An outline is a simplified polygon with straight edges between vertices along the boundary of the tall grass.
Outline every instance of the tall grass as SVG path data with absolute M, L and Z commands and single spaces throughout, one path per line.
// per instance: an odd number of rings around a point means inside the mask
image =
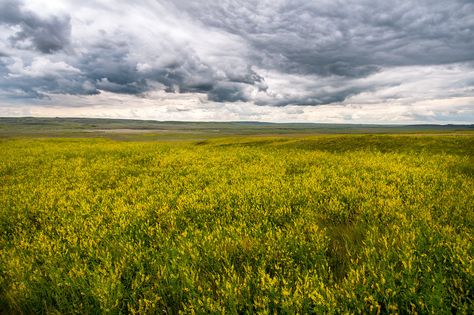
M 324 136 L 312 138 L 232 138 L 186 143 L 122 142 L 99 139 L 21 139 L 0 141 L 0 313 L 275 313 L 395 313 L 472 314 L 474 282 L 473 237 L 474 218 L 473 137 L 341 136 Z

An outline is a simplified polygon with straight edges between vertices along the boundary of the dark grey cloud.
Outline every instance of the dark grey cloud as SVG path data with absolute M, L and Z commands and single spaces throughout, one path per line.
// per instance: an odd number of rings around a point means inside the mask
M 69 44 L 71 32 L 70 16 L 53 16 L 46 18 L 42 18 L 33 12 L 23 8 L 20 1 L 12 0 L 2 0 L 0 3 L 0 24 L 5 24 L 18 27 L 18 31 L 14 35 L 9 38 L 13 46 L 24 47 L 30 47 L 44 53 L 49 54 L 64 48 Z
M 148 89 L 144 78 L 139 75 L 134 64 L 127 59 L 129 52 L 129 47 L 128 43 L 121 40 L 115 41 L 108 38 L 107 33 L 100 38 L 100 42 L 88 48 L 86 52 L 78 56 L 74 62 L 75 66 L 79 68 L 90 81 L 94 83 L 95 87 L 102 90 L 118 93 L 131 94 L 137 94 L 142 93 Z
M 320 92 L 316 91 L 307 95 L 294 97 L 290 96 L 281 99 L 256 101 L 256 105 L 262 105 L 285 106 L 293 104 L 302 106 L 311 105 L 319 105 L 337 103 L 343 102 L 346 99 L 351 96 L 353 96 L 366 91 L 370 91 L 370 88 L 364 87 L 348 87 L 335 91 L 328 92 L 324 91 Z
M 207 1 L 172 1 L 182 9 L 209 26 L 225 30 L 243 37 L 252 45 L 256 53 L 253 61 L 266 68 L 275 68 L 281 71 L 294 73 L 362 77 L 374 73 L 383 67 L 415 65 L 435 65 L 469 61 L 474 59 L 474 2 L 465 0 L 432 1 L 428 0 L 414 1 L 410 0 L 384 1 L 363 0 L 355 1 L 307 1 L 303 0 L 289 1 Z
M 220 80 L 216 75 L 216 69 L 200 60 L 194 52 L 170 48 L 171 51 L 157 52 L 161 54 L 168 54 L 173 55 L 172 61 L 166 63 L 140 68 L 140 61 L 148 66 L 148 62 L 153 63 L 153 60 L 137 60 L 131 57 L 133 47 L 127 42 L 115 42 L 104 38 L 100 45 L 90 47 L 87 54 L 83 55 L 77 62 L 78 66 L 96 85 L 98 89 L 117 93 L 134 94 L 141 94 L 153 88 L 155 83 L 161 84 L 166 91 L 172 93 L 209 93 Z M 249 84 L 253 84 L 250 74 L 244 74 L 240 76 L 246 78 Z M 244 80 L 238 77 L 228 79 L 232 81 Z
M 406 0 L 388 1 L 357 0 L 287 1 L 227 0 L 217 1 L 193 0 L 83 1 L 80 5 L 71 0 L 64 0 L 66 10 L 59 12 L 38 11 L 40 6 L 29 6 L 28 1 L 0 0 L 0 87 L 12 97 L 44 97 L 49 94 L 93 95 L 103 91 L 141 96 L 158 89 L 171 93 L 200 93 L 212 102 L 249 102 L 259 105 L 285 106 L 290 105 L 320 105 L 344 102 L 354 97 L 373 93 L 392 100 L 406 98 L 406 92 L 389 90 L 405 83 L 396 75 L 377 76 L 404 67 L 432 67 L 456 65 L 467 67 L 474 62 L 474 2 L 465 0 Z M 463 81 L 452 82 L 453 95 L 471 95 L 474 84 L 471 77 L 463 77 Z M 385 95 L 377 92 L 382 89 L 388 89 Z
M 242 84 L 220 83 L 213 87 L 213 89 L 208 92 L 208 96 L 209 100 L 218 102 L 229 101 L 227 102 L 246 101 L 250 101 L 249 97 L 245 93 Z

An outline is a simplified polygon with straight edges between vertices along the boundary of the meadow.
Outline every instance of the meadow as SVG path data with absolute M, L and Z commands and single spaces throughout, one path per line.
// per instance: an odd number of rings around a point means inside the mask
M 99 138 L 0 137 L 0 313 L 78 314 L 221 313 L 311 313 L 320 314 L 367 313 L 472 314 L 474 294 L 474 135 L 375 135 L 347 135 L 241 136 L 209 137 L 202 139 L 158 141 L 142 135 L 140 140 Z

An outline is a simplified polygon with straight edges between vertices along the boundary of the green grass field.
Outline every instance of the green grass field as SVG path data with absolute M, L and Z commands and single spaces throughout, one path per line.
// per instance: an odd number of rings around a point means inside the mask
M 137 139 L 79 138 L 42 138 L 20 133 L 0 138 L 0 313 L 88 314 L 153 313 L 368 313 L 472 314 L 474 295 L 474 135 L 362 135 L 216 136 L 148 141 L 144 134 Z

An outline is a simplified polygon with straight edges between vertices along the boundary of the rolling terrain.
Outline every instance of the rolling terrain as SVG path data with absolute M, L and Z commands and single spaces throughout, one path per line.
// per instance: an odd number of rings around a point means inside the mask
M 239 123 L 192 123 L 81 119 L 1 118 L 0 126 L 0 313 L 276 313 L 401 313 L 472 314 L 474 279 L 474 135 L 472 126 L 388 126 Z

